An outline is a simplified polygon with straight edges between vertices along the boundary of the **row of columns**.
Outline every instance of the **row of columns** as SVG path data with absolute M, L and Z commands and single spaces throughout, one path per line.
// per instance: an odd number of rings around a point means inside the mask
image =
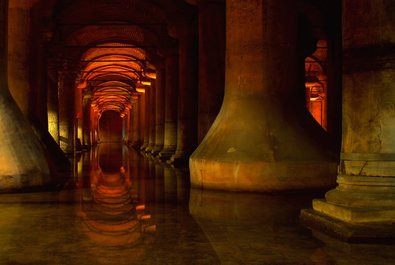
M 157 156 L 161 160 L 176 164 L 187 164 L 190 156 L 204 136 L 217 114 L 223 98 L 225 29 L 225 1 L 219 0 L 206 0 L 193 3 L 198 6 L 199 13 L 190 16 L 179 21 L 175 21 L 169 29 L 170 36 L 176 39 L 178 44 L 177 50 L 172 48 L 160 50 L 158 54 L 164 58 L 162 63 L 156 63 L 156 79 L 152 81 L 150 86 L 146 86 L 145 91 L 134 104 L 140 106 L 145 101 L 145 108 L 142 114 L 137 114 L 136 106 L 131 111 L 129 115 L 134 122 L 130 123 L 131 131 L 137 130 L 133 127 L 145 128 L 141 135 L 133 134 L 126 137 L 131 144 L 144 152 Z M 137 122 L 136 114 L 144 117 Z

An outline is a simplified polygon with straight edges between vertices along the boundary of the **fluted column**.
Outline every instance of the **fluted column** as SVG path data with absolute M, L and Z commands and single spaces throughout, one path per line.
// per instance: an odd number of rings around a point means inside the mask
M 191 184 L 196 187 L 227 190 L 254 191 L 278 191 L 329 187 L 334 184 L 337 164 L 337 158 L 326 151 L 326 138 L 323 130 L 317 126 L 307 111 L 304 100 L 303 66 L 300 62 L 304 39 L 298 39 L 298 31 L 302 24 L 297 9 L 297 1 L 280 1 L 274 0 L 262 1 L 248 0 L 244 1 L 228 0 L 226 4 L 226 73 L 224 102 L 217 117 L 203 141 L 190 158 Z
M 189 17 L 185 19 L 176 26 L 176 36 L 179 42 L 179 79 L 178 102 L 178 114 L 177 137 L 177 147 L 174 155 L 171 157 L 170 162 L 177 164 L 182 164 L 187 163 L 189 157 L 197 145 L 197 99 L 198 70 L 197 67 L 198 63 L 197 54 L 197 19 L 195 13 L 191 13 Z
M 157 68 L 156 72 L 155 89 L 155 114 L 156 112 L 155 119 L 155 145 L 151 153 L 156 156 L 163 149 L 164 143 L 164 124 L 165 108 L 164 110 L 165 104 L 165 99 L 166 81 L 165 76 L 166 76 L 164 67 L 162 66 L 161 68 Z
M 20 190 L 33 187 L 42 186 L 49 183 L 51 180 L 48 167 L 41 145 L 32 130 L 29 124 L 18 107 L 8 88 L 7 67 L 7 44 L 8 4 L 8 0 L 0 0 L 0 110 L 1 114 L 0 123 L 0 191 Z
M 395 129 L 395 41 L 394 37 L 395 27 L 393 12 L 393 3 L 380 1 L 358 1 L 344 0 L 343 5 L 343 54 L 344 58 L 343 77 L 343 119 L 342 150 L 336 188 L 327 192 L 324 200 L 318 199 L 313 201 L 313 210 L 303 210 L 301 216 L 302 220 L 310 226 L 321 229 L 345 240 L 372 240 L 395 238 L 395 143 L 394 139 Z
M 162 160 L 168 160 L 174 153 L 176 149 L 177 143 L 177 115 L 178 83 L 178 53 L 174 51 L 169 52 L 171 53 L 165 54 L 166 58 L 166 74 L 165 105 L 164 138 L 164 145 L 163 149 L 159 152 L 159 158 Z

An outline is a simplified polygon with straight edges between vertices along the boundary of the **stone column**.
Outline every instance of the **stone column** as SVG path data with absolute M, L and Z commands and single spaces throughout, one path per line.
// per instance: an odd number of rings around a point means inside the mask
M 155 89 L 155 114 L 156 112 L 155 119 L 155 145 L 152 151 L 152 155 L 157 156 L 163 148 L 164 144 L 164 119 L 165 111 L 164 107 L 165 99 L 166 81 L 165 76 L 166 76 L 164 67 L 162 66 L 161 68 L 157 68 L 156 72 Z
M 8 56 L 7 52 L 8 0 L 0 0 L 0 110 L 1 114 L 0 125 L 0 191 L 5 191 L 18 190 L 41 186 L 48 184 L 51 180 L 47 162 L 40 144 L 27 121 L 11 95 L 8 88 L 7 67 Z
M 148 118 L 148 136 L 149 134 L 148 141 L 148 145 L 144 151 L 149 154 L 153 149 L 155 145 L 155 135 L 156 125 L 155 127 L 156 122 L 156 118 L 155 108 L 156 110 L 155 102 L 155 98 L 156 90 L 154 82 L 156 81 L 152 80 L 151 85 L 148 89 L 148 110 L 147 114 Z
M 149 144 L 149 139 L 150 117 L 149 112 L 150 114 L 150 107 L 149 109 L 150 103 L 150 88 L 147 87 L 149 86 L 145 86 L 144 99 L 144 105 L 143 109 L 144 115 L 143 119 L 144 127 L 143 137 L 144 139 L 143 144 L 140 149 L 142 150 L 140 151 L 145 151 Z
M 51 135 L 57 144 L 60 145 L 59 136 L 59 113 L 58 90 L 58 74 L 57 70 L 55 66 L 55 62 L 51 61 L 48 64 L 48 69 L 47 92 L 47 107 L 48 115 L 47 113 L 48 119 L 48 130 Z
M 41 36 L 36 52 L 34 60 L 32 60 L 30 65 L 36 65 L 33 69 L 33 80 L 34 86 L 32 86 L 34 93 L 34 101 L 32 101 L 32 109 L 35 109 L 30 114 L 30 118 L 34 118 L 34 122 L 44 131 L 48 131 L 48 110 L 47 106 L 48 98 L 47 99 L 49 86 L 48 79 L 49 43 L 52 37 L 52 32 L 48 30 L 44 30 L 41 34 Z
M 140 137 L 139 132 L 139 125 L 138 102 L 139 100 L 137 95 L 133 95 L 132 98 L 130 116 L 130 122 L 131 126 L 130 127 L 131 132 L 131 137 L 129 140 L 128 146 L 129 145 L 133 146 L 135 145 L 133 144 L 138 142 Z
M 86 89 L 87 90 L 84 90 L 82 106 L 82 117 L 83 121 L 82 125 L 83 135 L 82 143 L 83 147 L 84 150 L 90 149 L 91 145 L 91 117 L 91 103 L 92 93 L 91 91 Z
M 189 17 L 184 19 L 176 27 L 176 36 L 179 42 L 179 80 L 178 103 L 178 114 L 177 137 L 177 147 L 174 155 L 171 157 L 170 162 L 176 164 L 182 164 L 187 163 L 189 157 L 197 145 L 197 85 L 198 81 L 197 56 L 197 19 L 195 14 L 191 13 Z
M 90 125 L 91 143 L 92 145 L 96 145 L 100 142 L 98 130 L 99 126 L 98 127 L 100 116 L 96 106 L 91 104 L 90 115 L 90 119 L 91 123 Z
M 355 241 L 388 239 L 395 237 L 395 143 L 394 139 L 395 129 L 395 45 L 395 19 L 393 15 L 393 3 L 389 1 L 358 1 L 344 0 L 343 5 L 343 54 L 344 58 L 343 77 L 343 119 L 342 150 L 336 188 L 327 192 L 324 199 L 313 200 L 313 210 L 303 210 L 301 216 L 302 220 L 308 225 L 325 231 L 345 240 Z
M 71 70 L 68 62 L 66 62 L 63 69 L 59 74 L 59 92 L 58 96 L 59 104 L 59 134 L 60 146 L 63 151 L 70 154 L 74 152 L 74 137 L 75 107 L 75 96 L 74 92 L 75 88 L 75 84 L 77 73 Z
M 38 1 L 31 1 L 9 0 L 9 6 L 8 15 L 11 22 L 8 25 L 8 59 L 9 63 L 8 68 L 8 75 L 11 94 L 17 103 L 24 115 L 30 117 L 33 112 L 32 106 L 36 97 L 32 95 L 33 89 L 31 74 L 32 68 L 31 69 L 32 49 L 32 33 L 31 24 L 32 20 L 31 13 L 31 7 Z
M 172 52 L 166 54 L 166 73 L 165 106 L 165 112 L 164 135 L 164 146 L 159 155 L 160 160 L 168 160 L 174 153 L 176 149 L 177 143 L 177 117 L 178 81 L 178 54 L 174 51 L 170 51 Z
M 225 0 L 198 0 L 199 18 L 199 74 L 198 119 L 198 143 L 201 143 L 219 112 L 223 99 L 224 94 L 225 72 L 225 34 L 226 30 L 225 19 Z
M 298 51 L 298 33 L 299 19 L 296 1 L 282 1 L 272 0 L 262 1 L 248 0 L 244 1 L 234 0 L 227 0 L 226 33 L 226 65 L 225 96 L 221 110 L 205 138 L 190 158 L 191 185 L 195 187 L 239 191 L 277 191 L 320 188 L 329 187 L 334 184 L 337 165 L 336 153 L 333 157 L 326 150 L 326 140 L 323 129 L 319 128 L 305 107 L 303 78 L 297 77 L 300 72 L 303 76 L 303 66 L 298 62 L 302 51 Z
M 74 142 L 75 140 L 74 149 L 76 151 L 82 151 L 83 139 L 83 92 L 87 87 L 87 83 L 78 79 L 80 79 L 78 76 L 76 84 L 76 88 L 74 91 L 74 107 L 75 105 L 74 114 L 75 112 L 74 121 Z
M 132 146 L 136 148 L 139 148 L 143 143 L 143 139 L 144 125 L 145 127 L 144 120 L 145 115 L 144 110 L 144 94 L 142 93 L 137 93 L 135 94 L 137 95 L 133 96 L 132 117 L 132 140 Z

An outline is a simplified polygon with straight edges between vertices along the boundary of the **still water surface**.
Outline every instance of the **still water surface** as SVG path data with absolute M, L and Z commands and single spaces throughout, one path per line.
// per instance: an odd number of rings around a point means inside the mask
M 188 170 L 178 169 L 144 156 L 137 152 L 117 144 L 100 144 L 96 149 L 82 154 L 74 159 L 74 172 L 60 190 L 55 191 L 0 195 L 0 265 L 7 264 L 71 264 L 75 265 L 84 264 L 162 264 L 268 264 L 272 265 L 287 264 L 395 264 L 395 245 L 347 244 L 311 231 L 300 225 L 298 217 L 301 208 L 310 208 L 312 198 L 322 197 L 324 194 L 292 194 L 280 195 L 213 192 L 190 189 Z

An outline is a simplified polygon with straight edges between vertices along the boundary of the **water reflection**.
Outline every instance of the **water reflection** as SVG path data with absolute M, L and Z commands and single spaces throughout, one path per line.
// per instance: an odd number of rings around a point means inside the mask
M 288 194 L 284 195 L 229 193 L 190 189 L 188 171 L 176 169 L 118 145 L 100 144 L 97 149 L 82 153 L 75 168 L 75 175 L 69 177 L 67 189 L 49 192 L 0 195 L 0 264 L 72 264 L 76 265 L 97 264 L 115 264 L 119 265 L 138 264 L 260 264 L 277 265 L 380 264 L 395 264 L 395 245 L 349 244 L 314 234 L 299 223 L 299 209 L 311 207 L 312 198 L 322 197 L 324 194 Z
M 145 213 L 145 205 L 140 202 L 136 191 L 132 186 L 131 172 L 127 157 L 127 153 L 122 145 L 112 144 L 101 144 L 98 149 L 93 150 L 90 164 L 89 187 L 83 191 L 81 207 L 79 211 L 79 215 L 83 221 L 82 230 L 87 236 L 96 242 L 104 245 L 117 246 L 124 246 L 138 243 L 147 232 L 151 233 L 156 231 L 156 225 L 151 222 L 151 215 Z

